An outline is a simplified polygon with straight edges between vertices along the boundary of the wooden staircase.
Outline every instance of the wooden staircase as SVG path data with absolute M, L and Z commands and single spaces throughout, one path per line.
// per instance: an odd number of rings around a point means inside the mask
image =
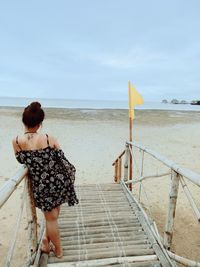
M 72 207 L 65 205 L 62 206 L 59 222 L 62 244 L 64 251 L 64 255 L 62 259 L 56 258 L 53 253 L 48 256 L 44 254 L 41 255 L 39 267 L 46 266 L 51 267 L 92 266 L 90 267 L 99 266 L 124 266 L 150 266 L 154 267 L 163 266 L 175 266 L 171 261 L 164 250 L 159 244 L 155 238 L 144 217 L 137 203 L 131 195 L 127 193 L 126 186 L 119 184 L 99 184 L 95 185 L 84 185 L 76 187 L 77 194 L 80 202 L 78 206 Z

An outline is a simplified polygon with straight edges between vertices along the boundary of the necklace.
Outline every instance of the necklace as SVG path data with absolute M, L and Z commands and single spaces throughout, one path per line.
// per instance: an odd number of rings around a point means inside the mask
M 33 134 L 38 132 L 30 132 L 28 131 L 23 134 Z
M 34 134 L 37 134 L 37 132 L 30 132 L 28 131 L 24 133 L 25 135 L 28 134 L 27 137 L 28 140 L 32 139 Z

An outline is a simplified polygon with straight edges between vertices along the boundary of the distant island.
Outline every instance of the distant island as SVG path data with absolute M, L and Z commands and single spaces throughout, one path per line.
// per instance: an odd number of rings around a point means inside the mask
M 165 99 L 164 100 L 163 98 L 162 103 L 167 104 L 167 103 L 174 104 L 187 104 L 196 105 L 200 105 L 200 100 L 193 100 L 190 102 L 185 101 L 187 100 L 181 100 L 173 99 L 170 101 L 169 101 Z
M 189 104 L 194 105 L 200 105 L 200 100 L 194 100 Z

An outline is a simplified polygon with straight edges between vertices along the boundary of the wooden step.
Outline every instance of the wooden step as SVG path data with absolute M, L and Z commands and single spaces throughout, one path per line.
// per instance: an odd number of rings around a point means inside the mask
M 59 218 L 59 226 L 62 246 L 64 255 L 62 259 L 56 258 L 52 251 L 48 258 L 48 267 L 99 267 L 97 266 L 106 267 L 158 267 L 168 267 L 172 266 L 159 246 L 145 221 L 139 208 L 134 198 L 130 198 L 126 193 L 126 188 L 119 184 L 105 184 L 103 185 L 85 185 L 76 187 L 77 195 L 80 201 L 79 205 L 72 207 L 65 205 L 62 206 Z M 43 256 L 46 260 L 47 265 L 47 259 Z M 45 265 L 39 266 L 44 267 Z

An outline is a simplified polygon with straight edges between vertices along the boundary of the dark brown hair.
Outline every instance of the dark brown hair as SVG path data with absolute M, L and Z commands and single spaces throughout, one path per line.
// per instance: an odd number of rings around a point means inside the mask
M 42 108 L 41 109 L 41 104 L 38 102 L 33 102 L 25 108 L 22 117 L 22 121 L 24 124 L 26 126 L 30 128 L 34 127 L 38 125 L 44 120 L 45 114 Z

